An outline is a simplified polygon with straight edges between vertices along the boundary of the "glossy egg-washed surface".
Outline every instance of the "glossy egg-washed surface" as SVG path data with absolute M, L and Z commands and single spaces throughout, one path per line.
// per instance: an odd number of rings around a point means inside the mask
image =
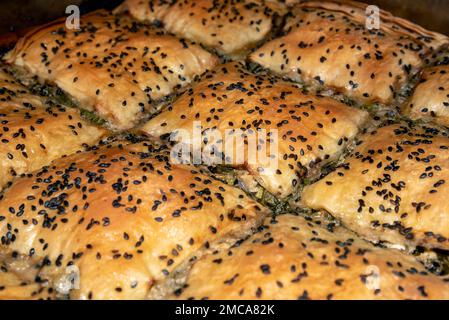
M 10 75 L 4 69 L 0 69 L 0 191 L 17 176 L 39 169 L 57 158 L 85 149 L 90 145 L 96 143 L 106 134 L 106 130 L 95 126 L 81 118 L 78 110 L 59 105 L 50 104 L 42 98 L 31 94 L 26 88 L 21 85 Z
M 202 44 L 213 49 L 220 54 L 243 58 L 246 53 L 264 40 L 273 30 L 280 21 L 280 17 L 286 13 L 286 7 L 277 1 L 265 0 L 228 0 L 224 1 L 208 0 L 149 0 L 126 0 L 118 10 L 127 11 L 138 20 L 162 23 L 165 29 L 177 35 Z
M 346 230 L 331 223 L 292 215 L 282 215 L 273 220 L 268 218 L 259 232 L 228 250 L 211 254 L 200 259 L 193 267 L 185 285 L 173 293 L 171 298 L 192 299 L 417 299 L 436 298 L 449 299 L 448 282 L 428 272 L 412 257 L 403 255 L 396 250 L 377 248 L 370 245 Z
M 449 59 L 443 62 L 445 63 L 425 69 L 420 78 L 420 80 L 412 96 L 406 104 L 404 104 L 403 111 L 404 114 L 415 120 L 422 119 L 429 121 L 433 121 L 444 126 L 449 126 Z
M 190 82 L 195 75 L 200 74 L 217 63 L 217 58 L 199 47 L 188 42 L 165 34 L 162 30 L 141 25 L 126 17 L 119 17 L 104 11 L 99 11 L 80 18 L 80 29 L 66 29 L 64 20 L 46 25 L 32 31 L 19 41 L 13 50 L 6 55 L 5 60 L 48 82 L 54 83 L 66 92 L 81 106 L 89 110 L 95 111 L 109 122 L 112 128 L 123 130 L 129 129 L 137 124 L 140 119 L 155 111 L 156 107 L 155 103 Z
M 338 159 L 348 142 L 351 142 L 358 132 L 368 120 L 368 113 L 348 106 L 333 99 L 305 93 L 296 85 L 269 75 L 259 75 L 249 72 L 242 63 L 234 62 L 221 65 L 212 71 L 204 74 L 198 83 L 188 90 L 168 108 L 147 123 L 143 128 L 144 132 L 157 137 L 171 133 L 177 136 L 182 129 L 192 137 L 196 126 L 201 126 L 202 132 L 217 131 L 225 139 L 226 131 L 235 130 L 234 136 L 245 134 L 256 138 L 259 147 L 266 147 L 268 157 L 277 164 L 271 168 L 263 162 L 251 162 L 248 154 L 250 143 L 246 140 L 244 162 L 239 164 L 235 156 L 231 165 L 236 167 L 244 165 L 246 169 L 267 190 L 280 197 L 285 197 L 293 193 L 298 187 L 305 172 L 312 167 L 319 167 Z M 270 147 L 274 142 L 270 130 L 279 140 L 275 152 L 271 153 Z M 222 150 L 227 158 L 236 152 L 237 143 L 233 144 L 232 154 Z M 208 145 L 221 144 L 220 140 L 209 138 Z M 254 148 L 249 151 L 254 153 Z
M 391 103 L 396 96 L 397 92 L 423 64 L 422 56 L 448 42 L 445 36 L 429 33 L 416 26 L 408 24 L 398 18 L 394 26 L 389 23 L 389 15 L 380 15 L 387 21 L 381 20 L 379 29 L 368 30 L 365 26 L 366 18 L 365 10 L 335 3 L 311 2 L 294 8 L 287 18 L 283 31 L 285 35 L 267 43 L 251 55 L 250 59 L 280 74 L 295 80 L 314 81 L 323 86 L 332 87 L 356 100 L 367 102 Z
M 128 0 L 112 14 L 103 10 L 81 17 L 81 30 L 66 30 L 63 19 L 30 31 L 4 59 L 12 65 L 0 73 L 0 148 L 6 148 L 1 161 L 0 196 L 0 299 L 35 299 L 58 298 L 93 299 L 191 298 L 208 299 L 449 299 L 448 278 L 431 272 L 409 251 L 418 245 L 426 251 L 425 257 L 434 257 L 430 249 L 449 249 L 449 219 L 445 196 L 449 140 L 446 129 L 437 126 L 446 124 L 446 60 L 442 59 L 447 38 L 381 11 L 381 30 L 365 30 L 365 6 L 358 3 L 308 2 L 288 7 L 298 1 L 244 0 L 158 0 L 152 1 Z M 203 132 L 241 129 L 248 136 L 260 130 L 277 130 L 279 140 L 278 167 L 273 170 L 263 165 L 231 163 L 230 168 L 249 174 L 254 182 L 240 176 L 228 185 L 210 175 L 221 166 L 205 168 L 173 164 L 168 146 L 160 146 L 169 133 L 192 132 L 198 120 Z M 94 112 L 87 117 L 105 119 L 109 129 L 120 131 L 131 129 L 151 136 L 151 140 L 124 135 L 93 145 L 108 132 L 79 115 L 76 107 Z M 312 217 L 295 216 L 287 210 L 273 220 L 269 210 L 256 201 L 250 186 L 272 193 L 283 206 Z M 54 103 L 55 95 L 40 98 L 34 89 L 37 81 L 62 94 L 72 108 Z M 388 113 L 362 111 L 358 104 L 381 103 Z M 79 276 L 79 288 L 68 290 L 74 274 Z M 258 147 L 269 147 L 273 139 L 258 140 Z M 244 57 L 251 63 L 241 61 L 218 63 Z
M 49 281 L 55 287 L 64 276 L 68 265 L 74 265 L 79 268 L 80 288 L 71 293 L 72 298 L 93 299 L 143 299 L 155 282 L 169 276 L 171 271 L 199 251 L 227 238 L 240 237 L 251 231 L 268 212 L 247 196 L 240 190 L 216 181 L 198 172 L 194 167 L 171 166 L 167 152 L 156 153 L 144 142 L 128 145 L 111 145 L 55 161 L 52 165 L 18 181 L 1 196 L 0 203 L 0 228 L 1 244 L 19 254 L 42 259 L 40 274 L 41 282 Z
M 317 183 L 306 187 L 302 195 L 304 204 L 315 209 L 326 209 L 351 229 L 371 240 L 382 240 L 397 244 L 410 244 L 449 249 L 449 226 L 447 197 L 449 190 L 449 169 L 447 165 L 449 158 L 449 139 L 445 136 L 439 136 L 437 129 L 413 127 L 406 124 L 383 127 L 360 138 L 362 142 L 337 170 L 333 172 Z

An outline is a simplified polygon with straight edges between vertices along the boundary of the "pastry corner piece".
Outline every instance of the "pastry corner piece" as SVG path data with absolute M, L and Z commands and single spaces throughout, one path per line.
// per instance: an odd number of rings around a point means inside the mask
M 107 134 L 107 130 L 96 126 L 81 117 L 79 110 L 60 105 L 54 104 L 39 96 L 34 95 L 15 80 L 5 67 L 0 66 L 0 117 L 1 121 L 0 146 L 0 192 L 9 185 L 15 178 L 41 168 L 56 159 L 83 150 L 96 143 Z
M 162 24 L 165 29 L 177 35 L 196 42 L 214 50 L 219 54 L 235 58 L 244 56 L 248 51 L 256 46 L 269 36 L 273 32 L 286 10 L 284 5 L 275 1 L 256 0 L 230 1 L 200 0 L 182 0 L 178 1 L 152 0 L 126 0 L 115 12 L 127 11 L 138 20 Z
M 402 113 L 414 120 L 422 119 L 428 122 L 433 122 L 444 126 L 449 127 L 449 62 L 445 60 L 445 64 L 442 64 L 430 67 L 424 70 L 421 75 L 420 80 L 411 97 L 402 107 Z
M 212 179 L 192 167 L 171 165 L 169 154 L 142 141 L 132 144 L 118 142 L 55 161 L 47 168 L 17 180 L 0 198 L 0 235 L 2 252 L 17 259 L 22 256 L 36 262 L 33 266 L 41 266 L 38 271 L 39 286 L 53 289 L 57 297 L 67 297 L 81 299 L 144 299 L 153 286 L 170 275 L 174 268 L 193 260 L 203 252 L 218 246 L 227 247 L 227 243 L 246 236 L 259 226 L 269 212 L 245 195 L 242 191 Z
M 424 66 L 424 57 L 449 42 L 448 38 L 440 34 L 428 31 L 410 22 L 393 16 L 387 12 L 381 10 L 379 28 L 367 28 L 366 23 L 366 5 L 354 2 L 328 1 L 320 2 L 312 1 L 296 5 L 288 16 L 284 29 L 284 35 L 267 43 L 250 55 L 250 59 L 275 72 L 297 81 L 303 81 L 321 87 L 334 89 L 361 103 L 376 103 L 389 104 L 395 101 L 409 84 L 410 78 Z
M 36 76 L 41 80 L 58 87 L 73 100 L 78 107 L 95 112 L 107 121 L 112 128 L 118 130 L 126 130 L 136 125 L 142 119 L 157 111 L 159 102 L 188 83 L 197 75 L 212 67 L 218 62 L 218 58 L 198 46 L 164 33 L 159 29 L 141 25 L 129 18 L 116 16 L 106 11 L 102 10 L 80 17 L 80 29 L 68 29 L 63 19 L 34 29 L 24 36 L 5 57 L 7 62 L 24 71 L 26 76 Z
M 243 62 L 230 62 L 205 73 L 193 87 L 185 92 L 168 108 L 145 124 L 142 129 L 145 133 L 155 137 L 170 137 L 171 141 L 189 145 L 194 155 L 197 150 L 201 153 L 203 164 L 208 157 L 212 158 L 212 166 L 227 166 L 247 171 L 261 186 L 276 196 L 284 198 L 294 193 L 301 184 L 301 179 L 307 176 L 319 175 L 321 168 L 327 164 L 337 161 L 369 119 L 368 113 L 348 106 L 331 98 L 307 94 L 295 84 L 267 74 L 256 74 L 249 71 Z M 195 143 L 196 138 L 200 143 Z
M 428 272 L 415 258 L 393 249 L 384 249 L 373 246 L 345 229 L 319 220 L 289 215 L 282 215 L 272 219 L 266 219 L 260 232 L 228 249 L 204 256 L 196 262 L 187 274 L 184 284 L 167 297 L 173 299 L 261 299 L 265 300 L 280 299 L 313 299 L 317 300 L 336 299 L 449 299 L 449 285 L 444 279 Z
M 432 248 L 449 249 L 449 209 L 447 200 L 449 172 L 448 162 L 449 156 L 449 138 L 438 134 L 437 129 L 422 127 L 412 127 L 405 123 L 383 127 L 360 138 L 362 142 L 338 169 L 318 182 L 305 188 L 302 194 L 302 205 L 318 210 L 325 210 L 341 221 L 346 226 L 365 238 L 374 241 L 382 241 L 401 246 L 421 246 Z

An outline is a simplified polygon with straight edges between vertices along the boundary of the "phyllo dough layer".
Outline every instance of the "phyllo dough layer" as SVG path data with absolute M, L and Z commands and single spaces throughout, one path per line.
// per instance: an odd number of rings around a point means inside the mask
M 218 53 L 231 56 L 240 56 L 266 38 L 276 25 L 276 21 L 286 11 L 283 5 L 274 1 L 256 0 L 218 0 L 176 0 L 172 1 L 158 0 L 126 0 L 117 11 L 128 11 L 137 20 L 162 23 L 164 28 L 177 35 L 202 44 L 217 51 Z
M 417 85 L 411 98 L 404 106 L 402 110 L 404 114 L 414 120 L 421 119 L 428 121 L 432 121 L 440 125 L 449 126 L 449 64 L 445 65 L 435 66 L 424 70 L 421 76 L 419 84 Z
M 32 94 L 24 87 L 15 81 L 5 69 L 0 68 L 0 191 L 8 185 L 15 177 L 41 168 L 57 158 L 85 149 L 88 145 L 97 143 L 106 133 L 105 129 L 96 127 L 81 118 L 78 110 L 48 103 L 45 99 Z
M 23 68 L 31 75 L 36 75 L 41 79 L 55 84 L 71 96 L 79 106 L 98 113 L 102 117 L 109 121 L 113 128 L 121 130 L 128 129 L 137 124 L 140 119 L 155 111 L 157 101 L 167 96 L 188 83 L 197 75 L 214 66 L 217 61 L 215 57 L 198 46 L 162 33 L 159 29 L 141 25 L 130 19 L 113 15 L 105 11 L 99 11 L 80 17 L 80 30 L 66 28 L 64 19 L 38 28 L 28 33 L 5 58 L 7 62 Z
M 153 153 L 153 148 L 145 142 L 128 145 L 117 143 L 55 161 L 50 167 L 17 180 L 0 198 L 0 228 L 1 244 L 6 251 L 24 255 L 40 260 L 41 269 L 39 273 L 40 283 L 57 289 L 67 287 L 67 267 L 79 269 L 79 286 L 70 292 L 70 298 L 89 299 L 143 299 L 154 284 L 168 276 L 173 269 L 184 263 L 195 254 L 229 238 L 244 236 L 257 226 L 268 212 L 237 189 L 215 181 L 188 166 L 171 166 L 168 154 L 162 151 Z
M 268 75 L 259 75 L 249 72 L 242 63 L 235 62 L 219 66 L 215 69 L 203 75 L 199 82 L 183 94 L 169 107 L 145 125 L 142 131 L 157 137 L 172 133 L 172 140 L 185 140 L 181 133 L 188 132 L 191 139 L 190 143 L 195 150 L 202 147 L 194 143 L 196 127 L 200 127 L 199 131 L 212 137 L 203 141 L 203 151 L 214 148 L 223 154 L 223 164 L 246 169 L 262 186 L 275 195 L 285 197 L 293 193 L 299 185 L 300 180 L 307 171 L 338 159 L 348 142 L 354 138 L 368 118 L 367 112 L 347 106 L 333 99 L 306 94 L 296 85 Z M 257 151 L 265 147 L 267 158 L 274 162 L 264 161 L 259 157 L 251 161 L 255 148 L 250 149 L 249 139 L 238 149 L 239 144 L 228 137 L 237 137 L 242 135 L 257 140 Z M 239 164 L 236 153 L 243 154 L 244 162 Z M 211 132 L 218 132 L 223 140 L 215 139 Z M 277 147 L 272 149 L 271 145 L 276 143 L 277 138 Z M 233 155 L 232 161 L 225 162 Z M 225 146 L 229 142 L 230 147 Z
M 405 86 L 410 78 L 423 64 L 422 56 L 448 42 L 447 37 L 436 33 L 432 33 L 407 21 L 397 18 L 386 12 L 381 12 L 380 29 L 367 29 L 365 24 L 366 20 L 365 5 L 352 3 L 343 4 L 338 1 L 330 2 L 317 2 L 311 1 L 294 7 L 285 24 L 283 36 L 267 43 L 251 55 L 250 59 L 279 74 L 287 76 L 295 80 L 310 82 L 329 88 L 333 88 L 359 101 L 368 103 L 377 102 L 388 104 L 394 99 L 401 87 Z
M 417 245 L 447 249 L 449 248 L 449 202 L 447 201 L 449 172 L 449 138 L 438 135 L 437 129 L 414 127 L 398 124 L 384 127 L 362 137 L 362 143 L 355 149 L 353 154 L 336 171 L 314 184 L 305 188 L 302 195 L 303 204 L 317 210 L 324 209 L 340 220 L 348 227 L 366 238 L 376 241 L 386 241 L 399 245 Z
M 273 220 L 267 218 L 260 232 L 226 250 L 205 256 L 193 265 L 192 270 L 188 273 L 185 285 L 173 293 L 169 298 L 178 299 L 445 299 L 449 298 L 449 288 L 444 279 L 429 273 L 413 257 L 392 249 L 382 249 L 369 244 L 343 228 L 298 216 L 282 215 Z

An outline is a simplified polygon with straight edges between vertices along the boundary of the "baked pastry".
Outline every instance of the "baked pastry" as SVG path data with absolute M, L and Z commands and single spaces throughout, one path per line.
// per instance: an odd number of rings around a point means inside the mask
M 24 35 L 5 56 L 0 67 L 0 300 L 7 299 L 449 299 L 449 226 L 446 183 L 449 142 L 446 117 L 449 38 L 380 10 L 380 28 L 370 23 L 366 4 L 351 1 L 253 0 L 126 0 L 113 12 L 102 10 L 81 16 L 79 29 L 71 29 L 64 18 L 16 35 Z M 0 44 L 11 42 L 6 36 Z
M 364 237 L 374 241 L 386 241 L 399 246 L 418 245 L 433 248 L 449 249 L 449 209 L 447 199 L 448 185 L 446 181 L 449 173 L 447 163 L 449 156 L 449 138 L 438 135 L 437 129 L 416 127 L 405 124 L 398 124 L 381 128 L 360 138 L 362 142 L 337 170 L 318 182 L 305 188 L 302 194 L 302 204 L 317 210 L 326 210 L 348 227 Z
M 79 289 L 75 288 L 70 293 L 70 298 L 89 299 L 144 299 L 152 286 L 169 275 L 172 270 L 207 249 L 245 235 L 258 226 L 268 211 L 249 198 L 240 190 L 211 179 L 192 167 L 171 165 L 168 153 L 154 150 L 146 141 L 127 145 L 116 143 L 54 161 L 52 165 L 16 181 L 0 198 L 0 236 L 1 244 L 5 250 L 38 259 L 41 267 L 39 271 L 40 283 L 55 289 L 67 287 L 68 276 L 67 267 L 74 266 L 79 269 Z
M 31 31 L 18 42 L 14 49 L 5 56 L 7 62 L 24 69 L 29 73 L 56 85 L 76 101 L 78 105 L 88 110 L 97 112 L 102 117 L 109 121 L 112 128 L 119 130 L 129 129 L 137 124 L 139 120 L 156 110 L 157 102 L 188 83 L 197 75 L 214 66 L 218 59 L 198 46 L 162 33 L 159 29 L 139 25 L 134 21 L 125 17 L 119 17 L 105 11 L 99 11 L 83 16 L 80 22 L 80 30 L 70 30 L 65 27 L 65 20 L 54 22 Z
M 0 299 L 2 300 L 47 299 L 54 297 L 54 292 L 52 288 L 41 287 L 39 283 L 36 282 L 36 277 L 38 274 L 38 269 L 34 268 L 35 261 L 26 257 L 18 255 L 14 253 L 7 255 L 0 253 Z
M 89 145 L 96 144 L 107 132 L 106 130 L 95 126 L 82 118 L 78 110 L 59 105 L 51 104 L 43 98 L 32 94 L 15 80 L 4 68 L 0 68 L 0 191 L 6 187 L 15 177 L 41 168 L 56 159 L 75 152 L 86 149 Z
M 201 148 L 201 144 L 194 144 L 196 127 L 200 127 L 199 133 L 203 132 L 203 160 L 207 149 L 224 154 L 219 159 L 221 164 L 245 169 L 264 188 L 278 197 L 284 198 L 293 193 L 300 186 L 300 179 L 305 177 L 307 172 L 311 174 L 322 166 L 338 159 L 347 144 L 353 140 L 368 118 L 367 112 L 347 106 L 330 98 L 308 95 L 294 84 L 269 75 L 255 74 L 248 71 L 242 62 L 230 62 L 204 74 L 198 83 L 184 93 L 171 105 L 160 114 L 143 126 L 142 130 L 149 135 L 159 137 L 172 133 L 171 141 L 185 142 L 186 138 L 182 133 L 186 132 L 191 141 L 187 141 L 195 150 Z M 267 161 L 260 157 L 255 157 L 254 152 L 266 148 Z M 232 139 L 237 139 L 244 134 L 246 141 L 240 145 Z M 245 147 L 245 152 L 237 151 L 239 146 Z M 251 148 L 250 138 L 253 138 L 253 147 L 257 144 L 257 148 Z M 240 153 L 241 157 L 234 156 L 231 160 L 232 154 Z M 219 138 L 214 139 L 215 132 L 219 132 Z M 273 140 L 278 137 L 278 142 Z
M 421 119 L 428 121 L 432 121 L 440 125 L 449 126 L 449 64 L 446 64 L 425 69 L 421 76 L 419 84 L 417 85 L 411 98 L 402 108 L 403 113 L 414 120 Z
M 324 2 L 310 1 L 293 7 L 291 14 L 287 16 L 286 23 L 283 30 L 285 35 L 268 42 L 250 56 L 251 60 L 277 73 L 293 79 L 334 89 L 359 102 L 368 103 L 378 102 L 389 105 L 397 96 L 398 92 L 423 65 L 422 56 L 448 42 L 448 37 L 430 32 L 418 26 L 383 11 L 380 14 L 381 20 L 380 29 L 369 30 L 365 27 L 366 15 L 365 10 L 366 6 L 360 3 L 335 1 Z
M 449 299 L 449 287 L 447 281 L 426 271 L 423 266 L 412 257 L 393 249 L 378 248 L 362 240 L 352 233 L 331 223 L 321 224 L 319 220 L 289 215 L 282 215 L 273 220 L 267 218 L 261 231 L 246 240 L 239 242 L 230 249 L 216 252 L 202 257 L 188 273 L 184 286 L 174 291 L 170 298 L 177 299 Z
M 227 1 L 205 0 L 126 0 L 116 11 L 127 11 L 138 20 L 161 23 L 165 29 L 177 35 L 202 44 L 216 51 L 220 54 L 235 58 L 243 56 L 250 49 L 254 47 L 266 38 L 280 21 L 279 17 L 287 12 L 284 6 L 276 1 L 258 0 L 231 0 Z

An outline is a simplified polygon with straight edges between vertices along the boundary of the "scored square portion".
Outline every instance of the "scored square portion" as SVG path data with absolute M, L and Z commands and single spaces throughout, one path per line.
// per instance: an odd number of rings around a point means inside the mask
M 224 161 L 221 164 L 245 169 L 263 187 L 275 195 L 285 197 L 293 193 L 300 184 L 300 179 L 315 174 L 320 167 L 339 158 L 346 146 L 355 136 L 368 119 L 367 112 L 349 107 L 333 99 L 306 94 L 296 85 L 268 75 L 259 75 L 249 72 L 243 63 L 236 62 L 222 65 L 203 75 L 198 83 L 184 93 L 170 106 L 143 126 L 142 130 L 149 135 L 157 137 L 171 135 L 171 140 L 191 145 L 194 153 L 198 150 L 203 152 L 203 161 L 207 150 L 220 152 Z M 260 158 L 254 159 L 254 153 L 265 148 L 268 162 Z M 242 137 L 248 140 L 240 145 L 235 141 Z M 256 140 L 251 150 L 250 137 Z M 232 155 L 241 155 L 244 159 L 240 163 L 238 157 Z M 203 134 L 208 140 L 196 135 Z M 214 133 L 218 133 L 220 137 L 215 138 Z M 194 139 L 199 139 L 200 143 L 195 143 Z
M 157 102 L 188 83 L 196 76 L 217 64 L 217 58 L 197 46 L 163 33 L 158 29 L 140 25 L 130 19 L 113 15 L 105 11 L 99 11 L 80 18 L 80 30 L 67 29 L 64 21 L 57 21 L 36 29 L 32 31 L 19 41 L 14 49 L 5 56 L 6 61 L 24 69 L 30 74 L 56 85 L 68 94 L 81 107 L 96 112 L 108 121 L 113 128 L 123 130 L 131 128 L 148 113 L 150 114 L 156 110 Z
M 41 168 L 57 158 L 85 149 L 88 145 L 95 144 L 108 132 L 104 129 L 98 128 L 82 118 L 78 110 L 59 105 L 51 104 L 40 97 L 32 94 L 24 87 L 15 81 L 13 77 L 4 69 L 0 67 L 0 192 L 16 177 Z
M 275 26 L 278 18 L 286 12 L 283 5 L 274 1 L 254 0 L 232 0 L 228 1 L 218 0 L 175 0 L 171 1 L 159 0 L 127 0 L 116 11 L 127 11 L 134 17 L 142 21 L 161 22 L 165 29 L 173 33 L 204 45 L 215 50 L 219 53 L 233 57 L 243 56 L 248 50 L 254 47 L 268 36 Z
M 259 226 L 268 211 L 246 196 L 243 191 L 212 179 L 190 166 L 172 166 L 169 162 L 169 154 L 162 151 L 157 152 L 145 142 L 127 145 L 116 142 L 92 151 L 78 154 L 57 160 L 48 168 L 17 180 L 0 198 L 0 235 L 2 250 L 35 259 L 42 268 L 39 273 L 40 284 L 54 289 L 71 288 L 70 297 L 82 299 L 143 299 L 154 284 L 169 276 L 172 270 L 205 250 L 245 236 Z M 79 288 L 72 287 L 67 276 L 74 272 L 79 275 Z
M 303 81 L 334 89 L 358 101 L 366 103 L 376 102 L 388 104 L 394 100 L 402 87 L 406 86 L 411 76 L 416 73 L 423 64 L 422 56 L 448 42 L 445 36 L 425 30 L 418 26 L 383 11 L 380 14 L 380 29 L 368 30 L 365 25 L 366 20 L 365 5 L 352 3 L 344 4 L 336 2 L 308 2 L 294 7 L 287 20 L 284 30 L 285 35 L 267 43 L 250 56 L 251 60 L 277 73 L 298 81 Z
M 384 127 L 361 138 L 362 142 L 344 164 L 319 182 L 305 188 L 302 194 L 302 204 L 317 210 L 326 210 L 348 227 L 369 240 L 378 241 L 385 241 L 402 246 L 417 245 L 434 248 L 449 249 L 449 204 L 447 200 L 449 172 L 449 138 L 438 135 L 438 130 L 430 128 L 412 127 L 398 124 Z
M 420 82 L 416 87 L 412 96 L 402 109 L 402 113 L 414 120 L 421 119 L 428 121 L 432 121 L 440 125 L 449 126 L 449 64 L 429 68 L 424 71 L 421 77 Z
M 393 249 L 387 249 L 376 247 L 362 240 L 352 233 L 341 227 L 337 227 L 332 223 L 322 222 L 299 216 L 281 215 L 274 220 L 267 218 L 260 232 L 228 249 L 202 257 L 195 263 L 185 279 L 184 284 L 170 295 L 170 299 L 261 299 L 265 300 L 278 299 L 412 299 L 449 299 L 449 285 L 444 279 L 428 272 L 414 257 Z

